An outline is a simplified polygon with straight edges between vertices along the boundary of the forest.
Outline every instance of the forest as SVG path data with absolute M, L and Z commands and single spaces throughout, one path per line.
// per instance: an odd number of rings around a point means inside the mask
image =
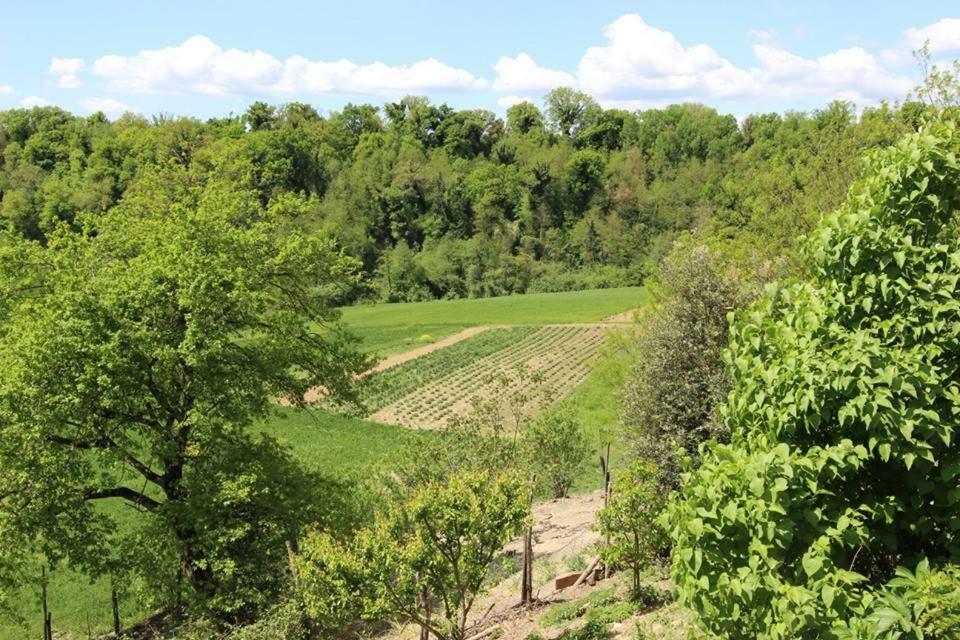
M 960 414 L 960 70 L 932 71 L 906 100 L 862 109 L 838 100 L 817 110 L 733 117 L 696 103 L 633 111 L 606 109 L 585 93 L 564 87 L 505 111 L 456 110 L 413 95 L 384 105 L 350 104 L 324 115 L 306 103 L 253 103 L 243 114 L 211 119 L 77 116 L 52 106 L 0 111 L 0 614 L 22 626 L 28 603 L 43 600 L 44 640 L 54 638 L 47 610 L 47 573 L 67 570 L 110 589 L 114 637 L 277 639 L 404 637 L 462 640 L 499 637 L 510 626 L 487 627 L 482 596 L 505 578 L 522 611 L 539 611 L 533 515 L 542 502 L 565 500 L 599 449 L 604 504 L 596 516 L 596 559 L 573 572 L 626 580 L 618 597 L 602 591 L 539 613 L 541 627 L 574 620 L 557 638 L 595 640 L 611 637 L 610 624 L 664 609 L 689 638 L 947 639 L 960 637 L 960 450 L 956 433 Z M 541 311 L 383 371 L 347 322 L 352 310 L 412 303 L 641 287 L 650 300 L 626 323 L 575 310 L 588 329 L 532 318 Z M 537 353 L 557 366 L 549 371 L 505 370 L 478 397 L 450 399 L 469 408 L 434 430 L 405 430 L 389 465 L 354 477 L 309 464 L 263 424 L 283 430 L 278 415 L 317 416 L 355 430 L 356 406 L 376 410 L 446 376 L 475 385 L 486 362 L 535 362 Z M 567 339 L 592 348 L 610 330 L 602 350 L 619 405 L 613 424 L 586 425 L 572 399 L 549 395 L 596 378 L 560 367 Z M 524 549 L 508 557 L 502 550 L 517 539 Z M 622 459 L 611 467 L 611 440 Z

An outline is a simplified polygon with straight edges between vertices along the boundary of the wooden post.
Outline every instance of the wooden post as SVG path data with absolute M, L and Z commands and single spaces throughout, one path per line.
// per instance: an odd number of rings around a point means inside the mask
M 523 568 L 521 604 L 527 605 L 533 602 L 533 551 L 532 538 L 533 528 L 529 527 L 526 532 L 524 538 Z
M 432 607 L 429 590 L 425 584 L 421 584 L 417 598 L 417 609 L 421 609 L 424 613 L 424 619 L 428 625 L 431 619 Z M 425 624 L 420 624 L 419 640 L 429 640 L 430 636 L 430 632 L 429 627 Z M 416 576 L 416 581 L 420 584 L 423 578 L 419 571 Z
M 521 605 L 530 605 L 533 601 L 533 545 L 532 541 L 533 531 L 532 523 L 525 533 L 524 540 L 522 581 L 521 588 Z M 535 486 L 536 482 L 536 475 L 534 472 L 530 477 L 531 486 Z M 531 490 L 530 499 L 530 507 L 532 511 L 533 497 L 533 493 Z
M 605 509 L 608 505 L 611 492 L 610 450 L 612 445 L 608 442 L 606 446 L 606 455 L 601 454 L 601 467 L 603 475 L 603 503 Z M 604 580 L 610 577 L 610 569 L 604 562 L 603 573 Z M 606 546 L 609 546 L 609 534 L 605 534 L 604 542 Z
M 112 575 L 111 577 L 111 600 L 113 616 L 113 623 L 115 638 L 121 638 L 121 621 L 119 607 L 119 601 L 117 592 Z

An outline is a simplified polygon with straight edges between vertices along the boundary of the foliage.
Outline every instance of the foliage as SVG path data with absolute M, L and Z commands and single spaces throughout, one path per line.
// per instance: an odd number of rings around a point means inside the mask
M 462 640 L 466 633 L 468 616 L 490 566 L 504 544 L 525 527 L 529 518 L 528 487 L 510 475 L 468 471 L 450 476 L 445 483 L 428 484 L 369 528 L 363 529 L 348 543 L 336 543 L 328 534 L 316 532 L 306 540 L 297 565 L 308 611 L 319 620 L 348 620 L 353 616 L 376 620 L 383 616 L 422 625 L 442 640 Z M 438 599 L 441 617 L 430 617 L 432 600 Z
M 726 360 L 735 384 L 720 414 L 733 435 L 732 444 L 707 447 L 700 468 L 687 472 L 679 500 L 671 505 L 666 520 L 674 546 L 672 573 L 680 600 L 695 610 L 710 631 L 735 638 L 841 637 L 850 622 L 863 616 L 876 590 L 891 578 L 897 565 L 912 564 L 925 557 L 938 564 L 959 559 L 956 479 L 960 462 L 955 426 L 960 407 L 958 283 L 960 279 L 960 234 L 957 229 L 960 135 L 953 123 L 939 123 L 867 158 L 863 180 L 854 187 L 846 203 L 817 230 L 806 247 L 810 280 L 786 287 L 772 287 L 761 302 L 736 320 Z
M 678 243 L 661 267 L 658 281 L 663 301 L 642 318 L 634 352 L 635 362 L 623 386 L 622 428 L 636 455 L 657 462 L 661 485 L 671 490 L 679 486 L 681 456 L 695 456 L 701 442 L 712 439 L 724 442 L 729 436 L 725 426 L 717 421 L 714 410 L 730 390 L 730 381 L 725 370 L 721 354 L 727 343 L 729 312 L 745 305 L 748 299 L 746 279 L 724 263 L 718 252 L 705 246 Z
M 734 118 L 701 105 L 686 104 L 634 112 L 601 108 L 592 97 L 569 88 L 558 88 L 545 97 L 543 110 L 527 101 L 510 107 L 505 122 L 489 111 L 430 104 L 425 98 L 410 96 L 383 106 L 349 104 L 325 116 L 302 102 L 276 106 L 256 102 L 242 115 L 207 120 L 126 115 L 111 123 L 102 113 L 80 118 L 54 107 L 0 111 L 0 226 L 18 235 L 43 241 L 62 223 L 75 226 L 78 215 L 99 216 L 144 189 L 158 172 L 175 168 L 187 183 L 217 183 L 246 192 L 265 208 L 294 197 L 305 202 L 304 228 L 328 234 L 346 253 L 360 262 L 364 280 L 336 290 L 339 303 L 373 298 L 392 301 L 492 296 L 526 292 L 639 284 L 679 231 L 703 228 L 763 260 L 791 248 L 796 234 L 811 229 L 816 212 L 837 205 L 853 175 L 855 154 L 891 140 L 917 122 L 917 104 L 866 109 L 859 117 L 850 105 L 839 103 L 816 113 L 750 116 L 741 131 Z
M 903 567 L 897 567 L 896 575 L 869 605 L 869 612 L 862 620 L 856 621 L 848 637 L 875 640 L 883 640 L 897 638 L 924 640 L 942 640 L 960 636 L 960 568 L 956 565 L 949 565 L 933 571 L 925 558 L 917 565 L 915 573 Z
M 665 504 L 664 492 L 658 485 L 656 469 L 648 463 L 638 459 L 613 480 L 609 503 L 597 513 L 597 527 L 607 540 L 607 544 L 602 548 L 601 554 L 605 562 L 612 567 L 632 567 L 632 594 L 635 599 L 641 599 L 642 593 L 640 576 L 641 570 L 647 566 L 665 542 L 665 533 L 657 520 Z
M 533 470 L 549 489 L 554 498 L 565 498 L 589 452 L 583 426 L 578 419 L 577 408 L 568 402 L 560 402 L 544 412 L 529 424 L 523 435 L 524 445 L 528 453 Z
M 67 563 L 92 575 L 122 575 L 126 567 L 156 587 L 155 594 L 242 618 L 278 588 L 282 564 L 273 561 L 300 525 L 311 520 L 319 503 L 309 492 L 310 482 L 284 449 L 246 431 L 252 421 L 269 413 L 277 396 L 299 397 L 313 383 L 349 394 L 352 374 L 367 365 L 335 325 L 337 317 L 323 288 L 353 279 L 354 264 L 321 239 L 297 234 L 291 213 L 275 208 L 265 212 L 242 192 L 227 193 L 214 186 L 176 195 L 177 204 L 168 204 L 169 192 L 183 186 L 158 177 L 152 189 L 99 217 L 78 216 L 79 232 L 60 224 L 44 244 L 8 236 L 0 247 L 0 420 L 0 532 L 5 580 L 36 550 L 53 563 Z M 115 515 L 94 505 L 119 502 L 138 514 L 132 529 L 118 527 Z M 319 322 L 333 329 L 322 334 L 313 329 Z

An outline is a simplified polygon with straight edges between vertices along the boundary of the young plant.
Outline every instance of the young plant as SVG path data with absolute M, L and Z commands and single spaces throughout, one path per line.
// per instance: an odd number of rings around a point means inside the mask
M 468 471 L 426 486 L 372 526 L 361 531 L 349 545 L 337 544 L 325 533 L 313 533 L 306 541 L 296 567 L 308 612 L 319 619 L 332 613 L 374 620 L 386 618 L 418 624 L 440 640 L 463 640 L 467 634 L 467 618 L 484 585 L 484 579 L 503 545 L 527 526 L 529 518 L 529 486 L 514 475 Z M 439 601 L 439 617 L 432 616 L 432 602 Z
M 574 406 L 568 402 L 563 402 L 546 411 L 530 424 L 524 435 L 524 445 L 530 458 L 533 470 L 548 486 L 554 498 L 565 498 L 588 453 L 588 446 Z
M 642 569 L 649 564 L 655 553 L 665 545 L 666 536 L 657 519 L 665 504 L 665 498 L 659 489 L 657 470 L 644 460 L 636 460 L 628 469 L 614 479 L 609 503 L 597 515 L 598 529 L 610 540 L 600 554 L 609 566 L 631 567 L 632 571 L 632 597 L 638 600 L 643 594 L 640 578 Z

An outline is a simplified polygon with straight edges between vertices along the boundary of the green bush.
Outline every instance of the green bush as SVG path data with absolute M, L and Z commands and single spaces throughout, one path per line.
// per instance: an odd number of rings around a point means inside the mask
M 533 470 L 547 487 L 554 498 L 562 498 L 566 496 L 589 452 L 583 427 L 579 420 L 576 407 L 568 402 L 561 402 L 543 413 L 529 425 L 523 436 L 525 447 L 529 455 Z
M 734 386 L 720 415 L 732 434 L 732 444 L 708 447 L 700 467 L 686 472 L 682 492 L 665 519 L 674 544 L 671 571 L 680 601 L 695 610 L 708 630 L 728 638 L 846 638 L 852 622 L 865 616 L 877 590 L 892 577 L 897 564 L 913 565 L 925 556 L 938 563 L 960 560 L 960 521 L 958 517 L 960 456 L 955 430 L 960 409 L 960 240 L 957 212 L 960 207 L 960 134 L 954 124 L 939 123 L 867 158 L 863 180 L 853 187 L 846 203 L 824 222 L 805 247 L 810 281 L 770 290 L 760 304 L 737 318 L 726 357 Z
M 924 560 L 918 564 L 915 572 L 901 567 L 897 569 L 897 575 L 871 604 L 869 613 L 864 619 L 855 623 L 847 638 L 861 640 L 947 640 L 960 638 L 960 567 L 951 564 L 939 570 L 931 570 L 928 561 Z
M 730 380 L 724 369 L 722 353 L 727 344 L 729 311 L 746 305 L 749 297 L 741 275 L 724 265 L 719 253 L 705 246 L 678 242 L 661 267 L 654 290 L 663 301 L 642 318 L 635 342 L 636 357 L 624 383 L 621 423 L 626 438 L 636 455 L 656 462 L 661 484 L 670 489 L 678 488 L 682 454 L 696 456 L 699 444 L 709 439 L 727 440 L 729 434 L 725 425 L 715 420 L 715 408 L 729 392 Z
M 632 597 L 639 600 L 642 596 L 640 573 L 659 549 L 663 548 L 665 540 L 664 532 L 657 520 L 663 508 L 665 499 L 658 486 L 656 468 L 641 460 L 636 460 L 631 466 L 615 478 L 611 488 L 611 497 L 608 504 L 597 514 L 598 528 L 609 542 L 601 551 L 602 557 L 608 565 L 618 568 L 630 567 L 632 571 Z

